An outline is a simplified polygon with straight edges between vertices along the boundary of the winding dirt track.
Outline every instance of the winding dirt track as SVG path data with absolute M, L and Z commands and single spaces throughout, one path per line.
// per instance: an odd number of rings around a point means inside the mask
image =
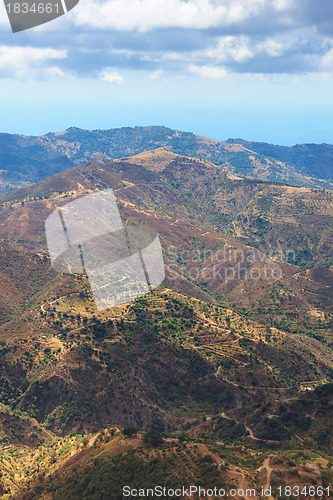
M 268 456 L 264 461 L 262 466 L 257 469 L 258 473 L 259 472 L 264 469 L 266 469 L 267 472 L 266 477 L 266 482 L 264 486 L 264 488 L 265 490 L 271 487 L 271 475 L 273 470 L 270 466 L 270 460 L 271 456 Z M 265 497 L 269 500 L 273 500 L 275 499 L 271 496 L 267 496 L 269 497 Z

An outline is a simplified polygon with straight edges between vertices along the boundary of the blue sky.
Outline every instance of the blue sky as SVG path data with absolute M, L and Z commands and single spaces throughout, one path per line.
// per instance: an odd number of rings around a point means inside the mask
M 163 125 L 204 135 L 217 139 L 238 138 L 289 145 L 302 142 L 333 143 L 332 113 L 333 109 L 333 0 L 80 0 L 79 4 L 66 15 L 37 28 L 12 34 L 3 4 L 0 9 L 0 44 L 1 132 L 32 134 L 42 134 L 75 126 L 90 129 L 140 125 Z

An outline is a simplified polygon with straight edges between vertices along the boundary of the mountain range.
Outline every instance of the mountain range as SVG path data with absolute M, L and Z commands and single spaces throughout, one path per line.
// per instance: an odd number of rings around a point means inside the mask
M 72 127 L 65 131 L 34 137 L 6 134 L 0 134 L 0 192 L 5 192 L 18 187 L 31 184 L 67 169 L 72 166 L 84 163 L 94 158 L 112 159 L 134 155 L 145 151 L 163 147 L 175 153 L 210 161 L 237 175 L 274 182 L 317 188 L 333 189 L 333 146 L 328 144 L 304 144 L 291 147 L 275 146 L 263 143 L 248 142 L 240 139 L 230 139 L 226 141 L 213 140 L 190 133 L 177 131 L 163 127 L 153 126 L 90 131 Z
M 333 193 L 328 189 L 309 188 L 307 182 L 330 183 L 329 173 L 321 178 L 298 172 L 300 187 L 259 179 L 238 172 L 244 165 L 232 168 L 231 156 L 217 165 L 207 152 L 214 142 L 159 127 L 89 132 L 75 129 L 34 139 L 8 135 L 8 166 L 11 160 L 13 180 L 20 168 L 22 187 L 3 193 L 0 198 L 0 362 L 0 424 L 2 471 L 0 491 L 4 498 L 45 499 L 122 498 L 121 488 L 126 480 L 134 487 L 144 475 L 149 487 L 159 480 L 171 485 L 200 483 L 230 488 L 273 486 L 276 497 L 278 485 L 325 486 L 333 484 L 332 393 L 333 371 Z M 45 220 L 53 210 L 79 197 L 112 187 L 125 224 L 150 223 L 160 235 L 167 279 L 151 293 L 128 304 L 97 312 L 86 275 L 65 275 L 51 268 L 45 237 Z M 276 164 L 286 173 L 290 165 L 279 159 L 267 158 L 240 142 L 226 141 L 216 149 L 252 156 L 273 175 Z M 171 151 L 171 143 L 187 150 L 187 154 Z M 205 155 L 196 149 L 209 141 Z M 16 153 L 26 147 L 21 163 Z M 153 149 L 143 150 L 149 142 Z

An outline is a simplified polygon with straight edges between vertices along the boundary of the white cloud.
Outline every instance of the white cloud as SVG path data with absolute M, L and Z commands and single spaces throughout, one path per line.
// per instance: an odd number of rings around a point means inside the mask
M 105 82 L 109 83 L 122 84 L 124 80 L 124 78 L 118 73 L 114 71 L 102 71 L 99 75 L 99 79 Z
M 244 36 L 235 37 L 237 36 L 223 36 L 225 37 L 220 37 L 218 42 L 217 47 L 202 52 L 202 56 L 203 55 L 218 62 L 226 62 L 232 60 L 240 63 L 244 62 L 253 57 L 253 53 L 249 47 L 249 39 Z
M 322 68 L 329 71 L 333 71 L 333 48 L 332 48 L 327 52 L 326 52 L 324 56 L 322 58 L 321 64 Z
M 225 78 L 228 74 L 228 72 L 223 68 L 207 66 L 203 66 L 189 65 L 188 70 L 192 73 L 196 74 L 203 78 L 212 79 L 218 79 Z
M 264 52 L 268 54 L 269 56 L 273 57 L 277 57 L 281 56 L 289 44 L 284 43 L 280 41 L 270 38 L 269 38 L 256 45 L 256 50 L 260 52 Z
M 46 77 L 51 67 L 44 67 L 45 63 L 51 60 L 59 60 L 67 58 L 67 51 L 48 48 L 42 48 L 1 45 L 0 48 L 0 77 L 14 77 L 20 79 L 30 77 L 39 76 Z
M 60 77 L 62 78 L 66 76 L 66 74 L 63 70 L 56 66 L 52 66 L 45 69 L 45 76 L 50 78 L 55 77 Z
M 185 53 L 179 52 L 168 52 L 164 54 L 163 55 L 162 59 L 165 61 L 182 61 L 187 57 L 188 59 L 188 54 L 186 55 Z
M 294 7 L 294 0 L 274 0 L 273 4 L 274 8 L 278 11 L 283 11 L 288 10 Z
M 247 19 L 259 14 L 262 9 L 267 4 L 271 5 L 273 0 L 221 0 L 217 2 L 213 0 L 126 0 L 108 0 L 102 3 L 91 0 L 83 0 L 73 13 L 73 20 L 78 25 L 106 29 L 147 31 L 158 28 L 171 27 L 202 29 L 219 26 L 224 26 L 242 22 Z
M 157 80 L 161 78 L 163 74 L 164 73 L 162 69 L 160 69 L 156 71 L 150 75 L 150 79 L 155 80 Z

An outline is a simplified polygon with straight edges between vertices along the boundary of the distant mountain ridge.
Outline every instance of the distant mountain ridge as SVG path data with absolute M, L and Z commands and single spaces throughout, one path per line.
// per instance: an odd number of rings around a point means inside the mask
M 262 155 L 267 156 L 292 165 L 302 173 L 308 175 L 322 179 L 332 179 L 333 175 L 333 146 L 325 143 L 319 144 L 298 144 L 290 147 L 274 145 L 260 142 L 252 142 L 239 139 L 228 139 L 227 142 L 231 144 L 240 144 L 253 151 Z
M 287 147 L 245 141 L 241 139 L 229 139 L 225 141 L 219 141 L 203 137 L 187 132 L 182 132 L 159 126 L 150 127 L 128 127 L 105 130 L 88 130 L 72 127 L 63 132 L 51 133 L 37 137 L 7 134 L 0 134 L 0 192 L 6 192 L 16 188 L 35 183 L 71 167 L 98 158 L 112 159 L 131 156 L 150 150 L 163 147 L 175 153 L 210 161 L 236 175 L 266 181 L 315 188 L 323 188 L 333 190 L 333 146 L 328 144 L 310 144 Z

